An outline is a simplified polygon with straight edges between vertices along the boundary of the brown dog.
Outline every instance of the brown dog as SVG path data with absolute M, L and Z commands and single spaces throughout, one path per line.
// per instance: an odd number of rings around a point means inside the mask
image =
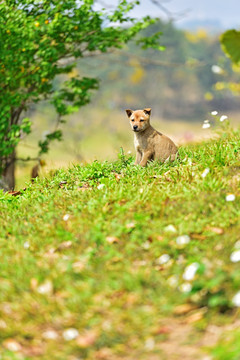
M 134 143 L 136 151 L 136 159 L 135 164 L 138 164 L 142 166 L 146 166 L 148 161 L 154 160 L 158 160 L 162 162 L 169 160 L 173 161 L 175 159 L 178 149 L 171 139 L 155 130 L 150 124 L 150 120 L 151 108 L 146 108 L 143 110 L 138 110 L 134 111 L 129 109 L 125 110 L 129 118 L 132 129 L 134 132 Z

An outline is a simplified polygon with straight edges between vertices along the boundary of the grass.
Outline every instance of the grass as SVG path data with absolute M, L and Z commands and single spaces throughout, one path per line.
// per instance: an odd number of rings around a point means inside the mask
M 0 272 L 0 353 L 1 359 L 132 359 L 181 359 L 181 344 L 176 344 L 176 356 L 169 356 L 162 346 L 170 337 L 175 328 L 167 325 L 173 321 L 191 326 L 190 338 L 184 340 L 191 346 L 198 341 L 212 323 L 222 327 L 233 322 L 238 311 L 231 300 L 240 289 L 240 265 L 231 261 L 230 256 L 238 246 L 240 223 L 239 183 L 240 179 L 240 131 L 222 132 L 218 139 L 180 148 L 180 160 L 162 165 L 152 162 L 146 169 L 133 165 L 133 158 L 121 152 L 116 162 L 95 162 L 82 166 L 78 165 L 65 170 L 58 170 L 53 174 L 28 185 L 19 195 L 1 194 L 1 217 L 0 240 L 1 253 Z M 238 331 L 232 330 L 231 339 L 225 344 L 221 341 L 212 346 L 197 350 L 196 360 L 204 353 L 210 353 L 213 359 L 236 359 L 237 346 L 233 356 L 225 357 Z M 197 265 L 190 277 L 186 276 L 186 269 L 191 264 Z M 235 194 L 235 201 L 226 201 L 227 194 Z M 206 176 L 202 176 L 205 169 L 210 169 Z
M 130 129 L 129 122 L 125 112 L 108 109 L 97 108 L 89 104 L 79 112 L 70 116 L 67 123 L 62 125 L 64 141 L 60 142 L 55 142 L 50 146 L 50 150 L 44 158 L 46 165 L 42 169 L 42 175 L 45 176 L 50 170 L 62 167 L 68 168 L 72 163 L 87 162 L 93 162 L 96 158 L 102 161 L 106 160 L 111 161 L 116 158 L 120 147 L 123 146 L 126 153 L 129 151 L 134 151 L 133 142 L 133 135 Z M 153 115 L 151 122 L 153 126 L 161 132 L 167 135 L 171 134 L 171 138 L 178 144 L 186 143 L 186 141 L 199 141 L 213 136 L 211 129 L 201 129 L 196 119 L 188 122 L 180 119 L 174 119 L 166 121 Z M 55 128 L 55 124 L 53 121 L 55 115 L 51 108 L 45 107 L 40 107 L 37 112 L 31 115 L 33 123 L 32 133 L 20 142 L 17 150 L 18 158 L 37 157 L 39 149 L 37 145 L 40 139 L 44 139 L 44 135 L 47 131 L 52 132 Z M 36 161 L 30 161 L 28 162 L 19 160 L 17 163 L 17 188 L 25 187 L 25 182 L 29 181 L 32 167 L 36 165 Z M 239 117 L 238 113 L 231 114 L 232 124 L 236 127 Z

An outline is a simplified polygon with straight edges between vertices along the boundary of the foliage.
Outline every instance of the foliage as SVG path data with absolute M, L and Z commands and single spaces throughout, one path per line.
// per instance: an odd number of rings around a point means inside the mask
M 238 340 L 240 334 L 238 329 L 235 330 L 229 331 L 224 332 L 224 338 L 222 335 L 222 337 L 218 343 L 211 352 L 212 358 L 215 360 L 237 360 L 239 359 L 240 349 L 240 345 Z
M 78 68 L 81 73 L 86 74 L 90 71 L 100 77 L 104 86 L 92 101 L 96 107 L 104 107 L 112 109 L 135 108 L 142 106 L 151 106 L 156 117 L 167 119 L 180 119 L 195 121 L 213 108 L 217 108 L 222 111 L 238 109 L 238 101 L 229 91 L 224 88 L 219 89 L 220 82 L 235 81 L 239 78 L 232 68 L 230 60 L 222 52 L 218 36 L 213 35 L 200 32 L 190 34 L 175 27 L 174 23 L 159 20 L 154 24 L 141 32 L 141 36 L 147 38 L 156 33 L 162 32 L 161 39 L 161 44 L 166 50 L 162 52 L 151 49 L 143 53 L 132 41 L 120 52 L 116 51 L 108 55 L 89 59 L 81 63 Z M 212 71 L 216 65 L 222 70 L 219 75 Z
M 57 114 L 57 125 L 64 121 L 65 116 L 75 111 L 90 101 L 91 91 L 98 89 L 98 80 L 94 78 L 76 76 L 66 80 L 63 74 L 70 74 L 76 66 L 76 59 L 93 54 L 106 52 L 111 48 L 119 48 L 135 36 L 142 29 L 155 22 L 148 17 L 138 21 L 127 14 L 139 2 L 135 1 L 129 2 L 125 0 L 120 1 L 115 10 L 111 12 L 95 10 L 93 0 L 80 1 L 76 0 L 62 1 L 57 0 L 49 1 L 44 0 L 39 2 L 34 0 L 10 1 L 5 0 L 0 2 L 0 41 L 1 45 L 0 62 L 0 85 L 1 89 L 0 96 L 0 168 L 4 168 L 4 160 L 12 153 L 22 136 L 31 133 L 31 120 L 23 118 L 22 114 L 29 108 L 30 104 L 49 99 L 54 106 Z M 60 140 L 60 130 L 55 129 L 44 143 L 40 142 L 40 154 L 47 151 L 46 141 L 55 139 Z M 159 36 L 155 36 L 149 44 L 143 38 L 143 46 L 157 46 Z M 57 88 L 55 80 L 58 76 L 62 80 Z
M 95 162 L 82 166 L 78 165 L 66 170 L 61 169 L 51 176 L 27 185 L 26 189 L 12 195 L 1 193 L 1 217 L 0 240 L 2 255 L 0 266 L 1 278 L 0 286 L 1 346 L 0 354 L 5 358 L 16 355 L 39 359 L 65 359 L 69 355 L 86 359 L 100 359 L 105 357 L 150 359 L 152 355 L 162 357 L 161 341 L 168 336 L 168 331 L 160 324 L 168 324 L 173 313 L 182 304 L 193 310 L 180 322 L 188 321 L 188 317 L 197 316 L 199 329 L 204 328 L 213 316 L 234 309 L 233 297 L 240 289 L 239 264 L 230 260 L 238 245 L 240 222 L 239 187 L 239 154 L 240 132 L 226 128 L 217 139 L 180 148 L 180 159 L 173 163 L 162 164 L 152 163 L 145 169 L 133 165 L 133 158 L 121 151 L 116 162 Z M 197 263 L 197 270 L 190 279 L 184 275 L 188 266 Z M 228 193 L 235 194 L 235 201 L 225 201 Z M 187 242 L 179 242 L 179 236 L 187 238 Z M 74 334 L 72 341 L 67 334 Z
M 229 30 L 222 34 L 220 41 L 221 39 L 221 42 L 223 49 L 225 52 L 235 64 L 240 64 L 240 32 L 235 30 Z
M 229 78 L 225 81 L 218 82 L 216 85 L 220 90 L 225 89 L 229 89 L 233 94 L 238 95 L 240 94 L 239 74 L 240 70 L 240 50 L 239 52 L 240 46 L 240 32 L 235 30 L 229 30 L 227 31 L 221 35 L 220 39 L 222 46 L 222 48 L 226 55 L 230 58 L 233 63 L 233 71 L 237 73 L 237 81 L 235 80 L 230 76 L 227 77 Z

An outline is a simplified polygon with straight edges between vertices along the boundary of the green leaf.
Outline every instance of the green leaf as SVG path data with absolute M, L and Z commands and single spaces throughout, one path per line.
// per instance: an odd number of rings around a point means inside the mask
M 222 34 L 222 35 L 220 39 L 222 46 L 223 49 L 226 54 L 235 64 L 239 64 L 240 62 L 240 31 L 233 30 L 229 30 Z

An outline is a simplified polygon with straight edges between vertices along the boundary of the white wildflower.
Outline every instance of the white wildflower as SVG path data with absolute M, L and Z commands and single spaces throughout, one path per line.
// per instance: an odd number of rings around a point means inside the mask
M 201 177 L 204 178 L 206 177 L 210 170 L 211 169 L 207 168 L 202 172 Z
M 166 264 L 170 259 L 170 256 L 168 254 L 164 254 L 160 256 L 156 261 L 157 264 L 160 265 Z
M 216 74 L 220 74 L 223 73 L 223 69 L 219 66 L 217 65 L 213 65 L 211 68 L 212 72 Z
M 197 269 L 198 271 L 199 265 L 198 263 L 193 263 L 189 265 L 185 268 L 185 270 L 183 274 L 183 279 L 187 281 L 190 281 L 194 279 Z
M 210 128 L 211 125 L 207 122 L 203 124 L 202 127 L 204 129 Z
M 222 122 L 227 119 L 228 119 L 228 116 L 224 115 L 223 114 L 220 118 L 220 122 Z
M 65 214 L 63 217 L 64 222 L 65 221 L 69 221 L 67 220 L 71 217 L 70 216 L 69 214 Z
M 185 245 L 189 243 L 190 241 L 190 237 L 187 235 L 180 235 L 182 236 L 178 236 L 176 239 L 176 243 L 179 245 Z
M 63 338 L 67 341 L 69 341 L 73 340 L 78 337 L 79 333 L 77 329 L 73 328 L 69 328 L 69 329 L 64 330 L 63 334 Z
M 225 199 L 227 200 L 225 201 L 231 202 L 229 201 L 234 201 L 235 199 L 235 195 L 233 194 L 228 194 Z
M 216 116 L 218 113 L 218 111 L 213 111 L 212 110 L 211 115 Z
M 180 291 L 186 293 L 190 292 L 192 289 L 192 285 L 189 283 L 184 283 L 180 285 L 179 288 Z
M 240 250 L 237 250 L 233 252 L 230 256 L 230 260 L 235 263 L 235 262 L 239 262 L 240 260 Z
M 102 190 L 105 186 L 105 184 L 99 184 L 97 187 L 97 189 Z
M 140 188 L 139 192 L 142 194 L 144 191 L 144 189 L 142 188 Z
M 240 307 L 240 291 L 238 291 L 232 299 L 232 302 L 235 306 Z

